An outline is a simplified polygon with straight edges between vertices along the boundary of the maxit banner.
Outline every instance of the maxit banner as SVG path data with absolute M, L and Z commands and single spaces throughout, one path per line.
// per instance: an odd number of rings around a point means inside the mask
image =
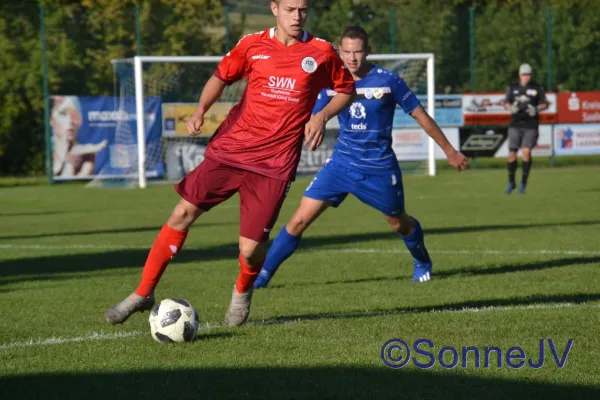
M 55 181 L 66 180 L 136 176 L 138 155 L 136 111 L 134 98 L 128 101 L 118 97 L 106 96 L 51 96 L 50 130 L 51 128 L 53 177 Z M 151 178 L 163 176 L 164 166 L 162 161 L 160 97 L 147 97 L 145 101 L 145 135 L 147 160 L 146 165 L 146 175 Z

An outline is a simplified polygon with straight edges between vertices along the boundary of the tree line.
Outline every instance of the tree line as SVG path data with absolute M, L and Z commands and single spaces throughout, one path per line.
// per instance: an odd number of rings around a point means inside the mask
M 600 90 L 600 4 L 598 0 L 314 0 L 309 25 L 315 35 L 336 42 L 343 28 L 349 25 L 361 25 L 370 33 L 373 51 L 379 53 L 400 53 L 433 52 L 436 56 L 436 92 L 456 93 L 471 92 L 473 82 L 475 91 L 504 91 L 509 82 L 516 80 L 519 65 L 526 61 L 533 66 L 538 81 L 545 85 L 551 73 L 552 90 Z M 262 14 L 263 25 L 270 24 L 268 1 L 174 0 L 44 0 L 49 94 L 113 95 L 113 59 L 130 57 L 139 52 L 145 55 L 221 55 L 244 34 L 256 28 L 257 12 Z M 42 174 L 44 169 L 44 113 L 40 2 L 32 0 L 0 3 L 0 167 L 0 175 Z M 471 42 L 474 38 L 474 68 L 471 72 Z M 138 48 L 137 29 L 141 34 L 142 48 Z M 198 94 L 202 87 L 186 88 Z M 551 36 L 551 49 L 547 47 L 548 31 Z M 139 23 L 136 27 L 136 4 L 139 12 Z M 191 86 L 201 85 L 200 80 L 194 79 Z M 548 30 L 549 5 L 551 24 Z M 548 53 L 552 59 L 548 68 Z

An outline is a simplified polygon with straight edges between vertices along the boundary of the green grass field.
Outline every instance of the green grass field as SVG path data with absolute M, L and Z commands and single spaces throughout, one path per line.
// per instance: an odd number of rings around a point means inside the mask
M 103 312 L 136 288 L 147 251 L 178 198 L 170 185 L 157 185 L 144 190 L 88 189 L 74 183 L 52 186 L 7 184 L 0 189 L 0 399 L 232 398 L 273 398 L 532 399 L 537 398 L 600 399 L 600 166 L 533 170 L 528 194 L 504 196 L 505 172 L 500 170 L 441 171 L 438 177 L 405 176 L 407 210 L 421 220 L 434 264 L 434 279 L 426 284 L 411 283 L 412 261 L 398 236 L 390 232 L 381 215 L 351 197 L 338 209 L 328 211 L 305 235 L 299 251 L 284 264 L 269 288 L 255 293 L 249 325 L 236 329 L 220 327 L 238 271 L 236 256 L 239 217 L 237 197 L 206 214 L 193 226 L 183 251 L 171 264 L 158 288 L 157 297 L 184 297 L 198 309 L 202 324 L 198 340 L 187 344 L 163 345 L 151 340 L 146 314 L 135 314 L 125 325 L 113 327 L 103 322 Z M 435 356 L 443 346 L 480 348 L 481 367 L 477 368 L 472 352 L 466 367 L 444 368 L 437 359 L 433 368 L 420 369 L 411 362 L 402 369 L 387 368 L 380 357 L 383 344 L 396 337 L 410 344 L 421 338 L 433 341 Z M 565 364 L 559 369 L 548 344 L 543 367 L 513 369 L 506 364 L 506 351 L 519 345 L 534 362 L 540 359 L 539 339 L 553 340 L 559 360 L 569 339 L 574 339 Z M 293 186 L 275 229 L 275 234 L 293 213 L 309 180 L 300 179 Z M 494 352 L 489 369 L 484 367 L 484 349 L 493 345 L 504 351 L 501 369 Z M 427 363 L 428 357 L 413 353 L 419 363 Z M 451 363 L 451 353 L 446 353 L 445 363 Z

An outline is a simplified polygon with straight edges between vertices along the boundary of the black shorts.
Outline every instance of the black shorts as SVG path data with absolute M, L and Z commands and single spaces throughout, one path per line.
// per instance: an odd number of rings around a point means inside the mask
M 522 148 L 527 148 L 532 149 L 536 146 L 539 136 L 539 132 L 537 128 L 524 128 L 508 127 L 508 146 L 510 151 L 517 151 Z

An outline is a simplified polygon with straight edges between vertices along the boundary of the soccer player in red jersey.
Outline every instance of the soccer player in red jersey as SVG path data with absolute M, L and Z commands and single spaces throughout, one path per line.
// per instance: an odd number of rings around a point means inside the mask
M 276 20 L 276 28 L 245 36 L 222 60 L 202 91 L 196 111 L 186 125 L 190 135 L 198 135 L 203 124 L 205 113 L 221 95 L 225 86 L 248 77 L 246 89 L 239 104 L 235 105 L 211 138 L 203 162 L 174 187 L 181 198 L 152 246 L 143 270 L 140 284 L 132 294 L 105 313 L 105 320 L 112 324 L 123 323 L 135 312 L 151 309 L 154 304 L 154 291 L 169 262 L 181 249 L 191 226 L 198 217 L 238 192 L 240 196 L 239 275 L 234 287 L 231 302 L 225 316 L 225 325 L 241 326 L 248 317 L 254 282 L 262 266 L 266 253 L 260 244 L 267 240 L 297 169 L 303 143 L 312 151 L 319 147 L 322 142 L 327 121 L 349 106 L 356 93 L 353 79 L 332 45 L 311 35 L 303 29 L 306 22 L 310 0 L 274 0 L 269 4 Z M 310 116 L 318 95 L 322 88 L 331 88 L 339 94 L 320 112 Z

